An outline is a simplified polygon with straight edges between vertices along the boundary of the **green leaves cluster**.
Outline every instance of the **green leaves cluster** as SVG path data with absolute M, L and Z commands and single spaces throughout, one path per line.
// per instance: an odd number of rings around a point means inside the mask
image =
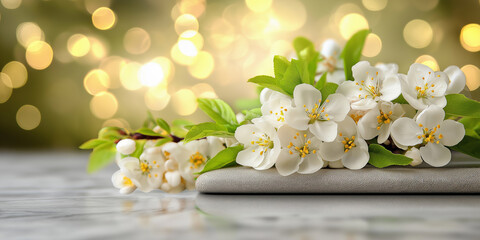
M 126 133 L 123 129 L 116 127 L 106 127 L 99 130 L 98 138 L 90 140 L 82 144 L 79 148 L 82 149 L 94 149 L 90 155 L 89 161 L 87 167 L 87 172 L 91 173 L 97 171 L 111 163 L 114 159 L 116 154 L 116 146 L 115 142 L 123 138 Z

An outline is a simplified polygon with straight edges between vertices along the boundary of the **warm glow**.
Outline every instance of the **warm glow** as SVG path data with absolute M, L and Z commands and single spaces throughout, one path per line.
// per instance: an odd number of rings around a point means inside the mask
M 171 96 L 167 93 L 166 89 L 158 87 L 154 87 L 156 88 L 151 88 L 145 93 L 144 98 L 145 103 L 148 109 L 152 110 L 157 111 L 163 110 L 168 104 L 170 100 Z
M 161 66 L 164 77 L 165 80 L 163 82 L 169 81 L 173 78 L 175 70 L 174 65 L 171 60 L 165 57 L 157 57 L 153 59 L 150 61 L 158 64 Z
M 107 7 L 101 7 L 99 8 L 93 12 L 92 17 L 92 22 L 94 26 L 98 29 L 103 30 L 107 30 L 111 28 L 115 25 L 116 19 L 115 13 L 109 8 Z
M 42 70 L 48 67 L 51 63 L 53 59 L 53 51 L 50 45 L 47 43 L 43 41 L 35 41 L 28 46 L 26 52 L 26 60 L 29 65 L 33 68 L 37 70 Z
M 10 97 L 12 93 L 12 87 L 11 89 L 12 84 L 9 76 L 6 74 L 2 72 L 0 72 L 0 104 L 3 103 L 7 102 Z
M 22 1 L 23 0 L 2 0 L 0 1 L 3 6 L 7 9 L 15 9 L 19 7 L 21 5 Z
M 123 67 L 127 64 L 127 62 L 124 58 L 117 56 L 110 56 L 106 58 L 100 63 L 100 69 L 104 70 L 108 75 L 110 78 L 110 88 L 117 88 L 121 86 L 120 79 L 120 72 Z
M 74 34 L 69 38 L 67 42 L 67 46 L 68 50 L 72 56 L 79 57 L 85 56 L 90 50 L 91 45 L 89 40 L 85 35 L 81 34 Z
M 194 61 L 188 68 L 189 73 L 194 77 L 200 79 L 204 79 L 208 77 L 209 77 L 213 70 L 215 65 L 215 62 L 213 56 L 209 53 L 205 51 L 201 51 L 196 57 Z
M 11 88 L 19 88 L 25 85 L 26 84 L 28 75 L 27 70 L 23 64 L 17 61 L 11 61 L 4 66 L 2 70 L 4 74 L 8 75 L 10 81 L 4 80 L 4 78 L 2 78 L 3 83 L 7 86 Z
M 403 34 L 404 38 L 408 45 L 415 48 L 424 48 L 428 46 L 432 42 L 433 36 L 433 32 L 432 28 L 429 23 L 423 20 L 418 19 L 414 19 L 406 24 L 405 29 L 404 27 Z
M 128 30 L 124 37 L 123 42 L 124 47 L 126 51 L 132 54 L 140 54 L 144 53 L 149 49 L 151 44 L 151 40 L 150 36 L 147 31 L 141 28 L 136 27 Z
M 100 59 L 104 58 L 108 53 L 108 49 L 106 48 L 104 43 L 98 39 L 93 37 L 88 37 L 89 43 L 90 41 L 90 46 L 91 52 L 95 58 Z
M 193 114 L 196 110 L 198 105 L 196 99 L 195 95 L 192 90 L 186 89 L 182 89 L 178 91 L 172 96 L 171 102 L 172 100 L 172 105 L 174 109 L 179 115 L 183 116 L 187 116 Z
M 464 49 L 471 52 L 476 52 L 480 51 L 480 25 L 478 24 L 472 23 L 464 26 L 461 31 L 460 36 L 460 41 Z
M 193 43 L 198 51 L 202 49 L 204 45 L 204 41 L 203 37 L 200 33 L 193 31 L 189 30 L 185 32 L 184 32 L 180 35 L 179 40 L 187 40 Z
M 186 56 L 190 57 L 194 57 L 197 56 L 198 52 L 198 50 L 193 42 L 189 40 L 179 40 L 178 43 L 178 47 L 181 53 Z
M 388 0 L 362 0 L 362 4 L 363 4 L 365 8 L 371 11 L 379 11 L 383 10 L 386 6 L 388 2 Z
M 36 128 L 40 124 L 41 120 L 41 114 L 39 110 L 35 106 L 29 105 L 24 105 L 18 109 L 16 116 L 16 120 L 19 127 L 25 130 L 32 130 Z
M 273 8 L 274 18 L 268 19 L 269 26 L 275 28 L 276 24 L 281 30 L 288 31 L 292 31 L 300 29 L 306 22 L 307 18 L 307 13 L 304 5 L 301 1 L 293 0 L 275 0 L 273 3 Z
M 418 57 L 415 62 L 423 64 L 429 67 L 433 70 L 435 71 L 439 71 L 439 67 L 437 62 L 435 58 L 429 55 L 423 55 L 419 57 Z
M 480 86 L 480 70 L 478 67 L 469 64 L 462 67 L 461 70 L 465 73 L 466 77 L 466 84 L 469 90 L 472 91 L 473 91 L 479 88 Z
M 188 65 L 192 64 L 195 58 L 194 56 L 188 56 L 184 54 L 180 51 L 178 43 L 174 44 L 170 52 L 172 59 L 177 63 L 183 65 Z M 189 40 L 185 40 L 183 41 L 187 41 Z M 195 51 L 197 51 L 196 48 Z
M 107 119 L 112 117 L 117 112 L 118 106 L 118 102 L 116 98 L 112 93 L 107 92 L 103 92 L 98 94 L 93 97 L 90 103 L 90 109 L 94 116 L 101 119 Z
M 367 20 L 361 15 L 357 13 L 351 13 L 346 15 L 340 20 L 340 21 L 339 29 L 341 34 L 344 39 L 348 39 L 354 34 L 360 30 L 366 29 L 370 28 Z
M 138 72 L 138 77 L 140 81 L 141 84 L 145 86 L 152 87 L 157 86 L 161 82 L 163 81 L 165 76 L 162 67 L 158 64 L 154 62 L 150 62 L 142 66 Z
M 256 12 L 263 12 L 267 10 L 271 7 L 272 3 L 272 0 L 245 0 L 247 6 L 251 11 Z
M 130 90 L 135 90 L 140 89 L 142 85 L 141 84 L 138 78 L 138 72 L 142 65 L 136 62 L 131 62 L 123 66 L 120 72 L 120 79 L 121 83 L 125 89 Z
M 40 27 L 35 23 L 31 22 L 24 22 L 26 23 L 22 23 L 17 27 L 16 32 L 16 36 L 18 41 L 22 46 L 26 48 L 30 44 L 36 41 L 43 41 L 44 39 L 44 33 Z
M 373 57 L 377 56 L 380 52 L 382 48 L 382 42 L 379 36 L 373 33 L 370 33 L 367 37 L 365 43 L 362 53 L 363 56 L 369 57 Z
M 113 118 L 105 121 L 102 125 L 102 127 L 116 127 L 129 129 L 130 127 L 128 121 L 124 120 L 126 119 L 118 118 Z
M 194 31 L 198 31 L 199 27 L 199 25 L 198 21 L 195 16 L 194 16 L 190 14 L 184 14 L 180 16 L 175 20 L 175 29 L 178 35 L 186 31 L 190 30 Z
M 206 0 L 190 0 L 186 1 L 179 1 L 177 6 L 180 13 L 185 14 L 187 13 L 192 15 L 198 18 L 200 16 L 204 13 L 206 6 Z
M 104 71 L 100 69 L 96 69 L 92 70 L 85 76 L 84 81 L 84 87 L 88 93 L 92 95 L 96 95 L 107 90 L 110 84 L 110 82 L 108 74 Z
M 101 7 L 109 7 L 111 3 L 111 0 L 85 0 L 84 3 L 86 10 L 91 14 L 96 10 Z
M 206 83 L 201 83 L 194 85 L 191 89 L 197 97 L 198 98 L 218 98 L 218 97 L 214 90 L 212 86 Z

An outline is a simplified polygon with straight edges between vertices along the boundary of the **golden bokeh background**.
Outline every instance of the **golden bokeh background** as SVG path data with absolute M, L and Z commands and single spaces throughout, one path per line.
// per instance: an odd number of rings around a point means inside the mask
M 198 0 L 159 1 L 153 0 L 136 1 L 104 0 L 0 0 L 0 148 L 71 148 L 94 136 L 102 126 L 140 127 L 149 111 L 168 120 L 183 118 L 196 122 L 208 120 L 198 109 L 195 98 L 222 98 L 239 110 L 256 97 L 256 87 L 245 80 L 260 74 L 273 74 L 272 57 L 277 54 L 294 57 L 291 41 L 298 35 L 309 37 L 319 48 L 326 38 L 334 38 L 341 44 L 359 29 L 369 28 L 373 32 L 367 37 L 363 58 L 372 62 L 397 62 L 401 72 L 405 74 L 412 62 L 424 63 L 435 70 L 442 70 L 451 65 L 458 65 L 466 75 L 470 97 L 480 100 L 480 0 L 453 1 L 423 0 L 396 1 L 392 0 L 327 1 L 305 0 L 232 0 L 220 1 Z

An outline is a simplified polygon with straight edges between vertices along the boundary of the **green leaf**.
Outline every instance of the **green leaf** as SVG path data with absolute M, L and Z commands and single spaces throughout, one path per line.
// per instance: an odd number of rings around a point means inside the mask
M 270 76 L 263 75 L 259 75 L 249 79 L 248 82 L 255 83 L 263 87 L 286 94 L 286 93 L 281 87 L 277 85 L 277 80 L 274 78 Z
M 280 79 L 282 79 L 285 72 L 290 65 L 290 62 L 285 57 L 277 55 L 275 55 L 273 60 L 274 64 L 274 70 L 275 78 Z
M 199 104 L 199 108 L 203 110 L 210 118 L 219 124 L 229 124 L 233 125 L 238 124 L 235 113 L 232 109 L 227 103 L 222 100 L 218 99 L 204 99 L 200 98 L 197 100 Z
M 133 157 L 139 158 L 141 154 L 142 154 L 144 150 L 144 146 L 146 142 L 146 140 L 142 140 L 144 139 L 140 140 L 135 140 L 136 146 L 135 151 L 131 154 L 129 155 Z
M 261 107 L 261 104 L 259 99 L 257 98 L 255 99 L 240 99 L 235 102 L 235 107 L 236 105 L 237 109 L 243 110 L 247 110 L 249 109 Z
M 138 133 L 148 136 L 161 136 L 161 135 L 153 131 L 152 129 L 148 128 L 141 128 L 137 130 L 136 133 Z
M 462 94 L 448 94 L 450 95 L 446 95 L 447 103 L 447 104 L 444 109 L 445 113 L 455 116 L 466 117 L 476 118 L 480 118 L 480 102 L 470 99 L 466 97 Z
M 184 141 L 187 142 L 205 137 L 209 136 L 224 137 L 233 137 L 234 135 L 233 133 L 229 132 L 229 130 L 226 126 L 215 123 L 206 122 L 208 123 L 203 123 L 196 125 L 193 126 L 188 132 L 185 137 Z
M 255 118 L 261 117 L 262 115 L 261 108 L 256 108 L 245 112 L 245 118 L 244 122 L 246 121 L 250 121 Z
M 397 154 L 395 154 L 386 149 L 382 146 L 377 144 L 370 144 L 369 146 L 369 150 L 370 158 L 369 163 L 374 166 L 378 168 L 382 168 L 394 165 L 408 165 L 414 160 L 403 155 Z
M 405 99 L 401 93 L 399 96 L 400 97 L 398 97 L 391 102 L 395 103 L 404 104 L 408 104 L 408 103 Z
M 307 83 L 311 84 L 309 76 L 307 67 L 304 62 L 305 61 L 299 60 L 297 60 L 293 59 L 290 66 L 287 69 L 282 79 L 277 79 L 277 85 L 281 87 L 288 95 L 293 96 L 293 92 L 295 87 L 300 84 L 303 83 Z
M 351 37 L 347 42 L 341 54 L 341 57 L 344 61 L 344 67 L 346 80 L 353 80 L 352 70 L 352 66 L 359 62 L 365 41 L 367 36 L 371 32 L 368 30 L 360 30 Z
M 335 93 L 338 87 L 338 85 L 334 83 L 330 82 L 327 82 L 321 90 L 320 90 L 322 94 L 322 102 L 324 102 L 330 94 L 331 94 Z
M 114 141 L 123 137 L 124 136 L 120 133 L 123 132 L 125 133 L 125 131 L 118 127 L 105 127 L 101 129 L 98 134 L 98 139 L 109 140 Z
M 480 139 L 480 123 L 479 119 L 473 118 L 463 118 L 457 121 L 463 124 L 467 135 Z
M 87 173 L 92 173 L 106 166 L 113 161 L 116 155 L 116 151 L 115 144 L 112 142 L 102 144 L 94 149 L 90 156 L 89 161 L 87 168 Z
M 465 135 L 461 142 L 454 146 L 448 148 L 469 155 L 476 158 L 480 159 L 480 139 L 473 137 L 474 136 Z
M 327 78 L 327 73 L 325 72 L 321 77 L 317 83 L 316 82 L 315 89 L 316 87 L 319 91 L 320 90 L 325 86 Z
M 169 125 L 165 120 L 161 118 L 157 118 L 156 121 L 157 125 L 164 130 L 170 134 L 171 133 L 171 129 Z
M 147 118 L 144 122 L 142 127 L 145 128 L 151 127 L 150 126 L 151 123 L 155 124 L 155 120 L 151 112 L 149 111 L 147 111 Z
M 187 134 L 188 130 L 186 127 L 186 126 L 193 125 L 193 123 L 187 120 L 181 119 L 177 119 L 172 122 L 171 130 L 172 128 L 172 133 L 176 136 L 182 138 Z
M 162 139 L 157 140 L 157 142 L 155 144 L 156 148 L 158 146 L 162 146 L 164 144 L 172 141 L 173 139 L 171 137 L 167 137 Z
M 225 149 L 221 151 L 214 157 L 206 162 L 204 169 L 200 172 L 197 174 L 202 174 L 206 172 L 227 167 L 235 166 L 236 164 L 236 158 L 238 154 L 244 147 L 240 145 L 235 146 L 231 147 Z
M 302 37 L 298 37 L 294 39 L 293 44 L 295 50 L 299 59 L 304 60 L 307 67 L 307 70 L 312 81 L 310 82 L 305 82 L 313 85 L 313 80 L 316 72 L 319 55 L 319 52 L 315 50 L 314 44 L 311 41 L 306 38 Z
M 96 147 L 105 143 L 112 142 L 112 141 L 101 139 L 92 139 L 82 144 L 79 148 L 82 149 L 94 149 Z

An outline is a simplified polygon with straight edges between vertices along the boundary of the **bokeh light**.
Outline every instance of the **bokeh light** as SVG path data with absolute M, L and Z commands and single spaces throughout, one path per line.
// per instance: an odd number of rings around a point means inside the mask
M 122 118 L 113 118 L 105 121 L 102 125 L 102 127 L 116 127 L 128 129 L 130 128 L 128 121 Z
M 181 53 L 186 56 L 190 57 L 194 57 L 197 56 L 198 52 L 198 50 L 193 42 L 189 40 L 179 40 L 178 43 L 178 47 Z
M 403 34 L 404 38 L 408 45 L 414 48 L 424 48 L 428 46 L 432 42 L 433 36 L 433 30 L 429 23 L 423 20 L 419 19 L 414 19 L 407 23 L 403 30 Z
M 362 53 L 363 56 L 369 57 L 373 57 L 377 56 L 380 52 L 382 48 L 382 42 L 379 36 L 373 33 L 370 33 L 367 37 L 365 43 Z
M 12 84 L 9 76 L 6 74 L 2 72 L 0 72 L 0 104 L 3 103 L 7 102 L 10 97 L 11 97 L 12 91 Z
M 480 86 L 480 69 L 477 67 L 473 65 L 469 64 L 462 67 L 461 70 L 465 73 L 466 77 L 466 84 L 469 90 L 472 91 L 473 91 L 479 88 Z
M 131 62 L 126 64 L 121 68 L 120 75 L 120 79 L 121 83 L 125 89 L 130 90 L 135 90 L 140 89 L 142 85 L 141 84 L 138 78 L 138 72 L 140 69 L 142 65 L 139 63 L 135 62 Z
M 360 30 L 369 28 L 369 26 L 368 22 L 365 17 L 357 13 L 352 13 L 345 15 L 340 21 L 339 29 L 341 34 L 344 39 L 349 39 L 352 35 Z
M 115 25 L 116 21 L 116 17 L 115 14 L 110 8 L 106 7 L 100 7 L 93 12 L 92 17 L 92 22 L 94 26 L 98 29 L 103 30 L 107 30 L 111 28 Z
M 365 8 L 371 11 L 379 11 L 383 10 L 386 6 L 388 2 L 388 0 L 362 0 L 362 3 Z
M 197 98 L 218 98 L 217 94 L 215 93 L 214 88 L 210 85 L 206 83 L 200 83 L 195 85 L 190 89 L 193 91 Z
M 118 109 L 118 102 L 116 98 L 112 93 L 108 92 L 102 92 L 94 96 L 90 102 L 90 109 L 93 115 L 98 118 L 102 119 L 106 119 L 110 118 L 114 116 Z
M 170 101 L 171 96 L 168 93 L 166 89 L 159 87 L 154 87 L 156 88 L 152 88 L 148 89 L 144 96 L 144 100 L 146 105 L 148 109 L 155 111 L 159 111 L 164 109 L 168 104 Z
M 41 121 L 41 114 L 38 108 L 32 105 L 24 105 L 18 109 L 16 116 L 16 120 L 19 127 L 25 130 L 32 130 L 38 127 Z
M 184 54 L 180 49 L 178 43 L 177 43 L 175 44 L 174 44 L 170 52 L 170 54 L 173 60 L 177 63 L 183 65 L 188 65 L 192 64 L 195 59 L 195 56 L 189 56 Z M 198 49 L 197 51 L 193 43 L 187 45 L 189 48 L 191 50 L 198 53 Z M 187 40 L 182 40 L 185 41 L 189 41 Z M 193 50 L 194 47 L 195 49 L 196 50 Z
M 121 86 L 120 79 L 120 73 L 122 68 L 127 64 L 127 60 L 119 56 L 110 56 L 104 59 L 103 59 L 101 63 L 99 68 L 106 72 L 109 76 L 110 80 L 110 88 L 117 88 Z
M 74 34 L 69 38 L 67 42 L 67 46 L 68 50 L 72 56 L 79 57 L 85 56 L 90 50 L 91 47 L 89 39 L 84 35 L 82 34 Z
M 151 44 L 151 40 L 150 36 L 147 31 L 141 28 L 136 27 L 128 30 L 125 35 L 123 41 L 124 47 L 127 52 L 131 54 L 140 54 L 144 53 L 149 49 Z
M 422 11 L 430 11 L 436 7 L 438 5 L 439 1 L 440 0 L 423 0 L 421 1 L 414 1 L 410 2 L 414 5 L 414 7 Z
M 471 52 L 476 52 L 480 51 L 480 25 L 478 24 L 471 23 L 464 26 L 461 31 L 460 36 L 460 42 L 464 49 Z
M 26 60 L 29 65 L 33 68 L 37 70 L 42 70 L 48 67 L 51 63 L 53 59 L 53 51 L 50 45 L 47 43 L 43 41 L 35 41 L 28 46 L 26 52 Z
M 174 65 L 171 60 L 166 57 L 161 56 L 153 59 L 150 61 L 158 64 L 161 66 L 165 81 L 162 82 L 165 82 L 170 81 L 173 79 L 175 71 L 175 69 Z
M 435 58 L 429 55 L 423 55 L 419 57 L 415 60 L 416 63 L 420 63 L 425 65 L 429 67 L 433 70 L 435 71 L 439 71 L 439 66 Z
M 43 41 L 45 37 L 44 34 L 43 30 L 35 23 L 31 22 L 26 22 L 19 24 L 16 30 L 16 36 L 19 43 L 25 48 L 32 43 L 36 41 Z
M 200 16 L 203 14 L 206 8 L 206 0 L 182 0 L 184 1 L 179 1 L 178 5 L 175 6 L 178 8 L 179 13 L 184 14 L 190 14 L 198 18 Z
M 275 0 L 273 3 L 273 12 L 275 17 L 269 19 L 269 24 L 275 28 L 278 27 L 285 31 L 292 31 L 300 29 L 306 22 L 307 18 L 307 13 L 304 5 L 302 2 L 295 0 Z
M 196 110 L 198 105 L 196 99 L 195 95 L 192 90 L 186 89 L 181 89 L 173 94 L 172 99 L 171 98 L 172 105 L 176 113 L 182 116 L 187 116 L 193 114 Z
M 21 63 L 17 61 L 11 61 L 4 66 L 2 70 L 4 74 L 8 75 L 10 81 L 4 81 L 3 83 L 10 87 L 11 88 L 19 88 L 25 85 L 27 81 L 28 75 L 26 67 Z
M 109 7 L 111 3 L 111 0 L 85 0 L 84 2 L 85 8 L 91 15 L 93 12 L 101 7 Z
M 23 0 L 2 0 L 0 1 L 3 6 L 7 9 L 15 9 L 19 7 L 21 5 L 22 1 Z
M 85 76 L 84 81 L 84 87 L 88 93 L 92 95 L 96 95 L 107 90 L 110 84 L 110 80 L 108 74 L 104 71 L 100 69 L 96 69 L 92 70 Z
M 165 76 L 162 67 L 157 63 L 153 62 L 149 62 L 144 65 L 139 69 L 138 73 L 138 77 L 140 81 L 141 84 L 145 86 L 152 87 L 156 86 L 161 83 L 164 79 Z
M 205 78 L 209 77 L 213 70 L 214 69 L 215 63 L 213 56 L 209 53 L 205 51 L 203 51 L 198 54 L 193 62 L 188 68 L 189 73 L 194 77 L 200 79 L 205 79 Z
M 251 11 L 256 12 L 263 12 L 267 10 L 271 7 L 272 3 L 272 0 L 245 0 L 247 6 Z
M 184 32 L 189 30 L 194 31 L 198 31 L 199 27 L 199 25 L 198 21 L 195 16 L 194 16 L 190 14 L 184 14 L 180 16 L 175 20 L 175 30 L 179 35 Z

